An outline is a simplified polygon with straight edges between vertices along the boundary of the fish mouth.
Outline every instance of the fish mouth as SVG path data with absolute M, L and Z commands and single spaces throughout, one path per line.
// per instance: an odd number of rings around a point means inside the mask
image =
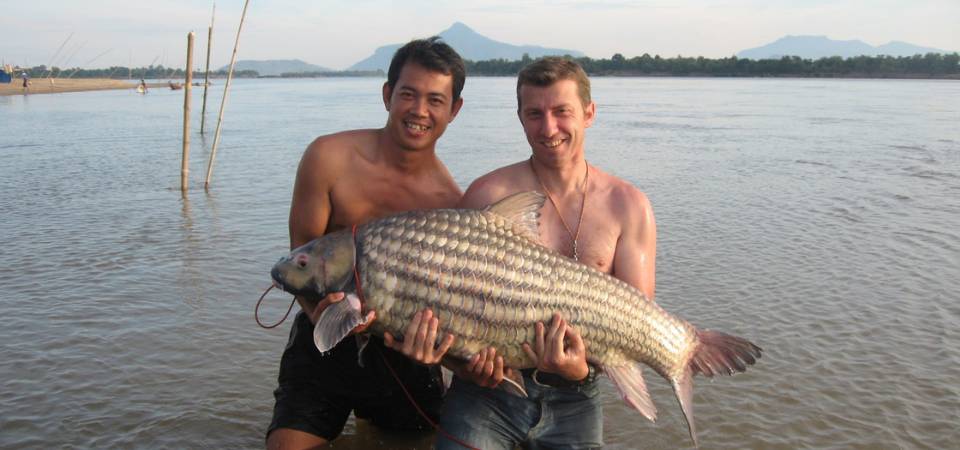
M 271 278 L 273 286 L 283 291 L 287 290 L 284 288 L 282 276 L 279 271 L 275 266 L 271 271 Z

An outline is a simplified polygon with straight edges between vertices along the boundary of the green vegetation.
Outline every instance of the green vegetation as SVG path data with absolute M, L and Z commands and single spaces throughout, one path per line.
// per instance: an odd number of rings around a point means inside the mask
M 947 54 L 931 53 L 909 57 L 863 56 L 848 58 L 837 57 L 821 58 L 817 60 L 803 59 L 797 56 L 785 56 L 780 59 L 751 60 L 734 57 L 719 59 L 686 57 L 664 58 L 647 54 L 628 59 L 618 53 L 609 59 L 563 56 L 578 62 L 592 76 L 753 77 L 814 77 L 871 78 L 960 79 L 960 53 Z M 107 69 L 74 69 L 64 70 L 39 66 L 26 70 L 31 78 L 51 77 L 56 78 L 169 79 L 184 79 L 184 70 L 151 65 L 145 68 L 112 67 Z M 477 61 L 466 60 L 467 74 L 471 76 L 515 76 L 520 69 L 534 60 L 525 54 L 522 59 L 511 61 L 500 59 Z M 383 70 L 372 71 L 344 71 L 288 73 L 280 74 L 281 78 L 322 77 L 385 77 Z M 254 70 L 234 71 L 234 78 L 259 78 L 259 73 Z M 211 78 L 225 78 L 228 72 L 220 70 L 210 73 Z M 204 78 L 204 72 L 194 72 L 194 79 Z
M 162 66 L 151 66 L 143 68 L 131 68 L 116 66 L 105 69 L 62 69 L 55 67 L 37 66 L 26 70 L 29 78 L 70 78 L 87 79 L 94 78 L 127 79 L 135 80 L 144 79 L 154 80 L 159 79 L 185 79 L 185 70 L 177 68 L 166 68 Z M 254 70 L 235 70 L 233 76 L 241 78 L 259 78 L 259 73 Z M 228 72 L 222 71 L 210 71 L 211 78 L 227 78 Z M 205 75 L 203 71 L 194 71 L 193 79 L 202 79 Z
M 960 53 L 945 54 L 931 53 L 909 57 L 863 56 L 848 58 L 836 57 L 822 58 L 817 60 L 803 59 L 797 56 L 758 60 L 731 58 L 716 59 L 686 57 L 664 58 L 647 54 L 629 59 L 618 53 L 609 59 L 592 59 L 588 57 L 564 57 L 577 61 L 590 76 L 689 76 L 712 77 L 837 77 L 860 78 L 943 78 L 960 79 Z M 467 75 L 484 76 L 513 76 L 524 66 L 534 60 L 525 54 L 523 59 L 515 61 L 501 59 L 481 61 L 467 61 Z

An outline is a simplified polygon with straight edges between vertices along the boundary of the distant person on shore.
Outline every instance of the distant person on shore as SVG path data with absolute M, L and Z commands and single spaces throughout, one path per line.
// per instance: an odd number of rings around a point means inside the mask
M 23 89 L 24 91 L 28 90 L 29 80 L 26 71 L 23 71 L 22 73 L 23 85 Z
M 319 237 L 383 215 L 418 209 L 453 208 L 463 193 L 435 152 L 436 143 L 459 112 L 466 70 L 461 57 L 448 45 L 435 38 L 415 40 L 397 50 L 390 65 L 387 82 L 382 86 L 382 99 L 389 116 L 383 128 L 344 131 L 316 138 L 304 151 L 294 183 L 289 223 L 291 249 Z M 319 301 L 297 297 L 303 310 L 297 314 L 280 365 L 273 418 L 267 432 L 267 449 L 315 448 L 340 436 L 351 413 L 375 426 L 398 430 L 432 430 L 391 375 L 391 366 L 422 410 L 436 423 L 446 394 L 439 366 L 422 366 L 384 345 L 384 340 L 371 336 L 366 353 L 373 356 L 359 366 L 357 339 L 350 335 L 325 354 L 314 345 L 313 329 L 322 312 L 332 303 L 344 299 L 344 293 L 334 293 Z M 378 356 L 381 351 L 388 363 Z

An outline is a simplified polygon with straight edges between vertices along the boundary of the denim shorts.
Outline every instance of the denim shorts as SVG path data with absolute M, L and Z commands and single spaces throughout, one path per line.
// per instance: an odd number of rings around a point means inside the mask
M 528 378 L 524 378 L 525 388 L 530 395 L 525 399 L 507 392 L 502 386 L 492 389 L 481 387 L 454 377 L 442 411 L 440 425 L 441 431 L 435 446 L 436 450 L 465 449 L 462 445 L 444 435 L 445 433 L 471 446 L 487 450 L 512 450 L 518 445 L 524 449 L 594 449 L 603 447 L 603 422 L 599 382 L 595 381 L 578 387 L 555 388 L 538 385 Z

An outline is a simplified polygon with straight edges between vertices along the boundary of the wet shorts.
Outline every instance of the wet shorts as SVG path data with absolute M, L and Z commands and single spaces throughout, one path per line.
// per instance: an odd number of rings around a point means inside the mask
M 266 435 L 277 428 L 288 428 L 309 433 L 331 441 L 340 435 L 351 413 L 377 427 L 401 430 L 424 430 L 433 428 L 420 414 L 400 387 L 396 379 L 384 362 L 381 352 L 420 407 L 435 424 L 438 420 L 445 393 L 439 366 L 428 368 L 417 365 L 401 354 L 385 347 L 381 338 L 372 338 L 364 353 L 364 366 L 358 364 L 358 346 L 354 337 L 347 338 L 330 351 L 321 354 L 313 343 L 313 327 L 306 315 L 301 312 L 295 319 L 290 339 L 281 360 L 279 387 L 273 392 L 276 400 L 272 421 Z

